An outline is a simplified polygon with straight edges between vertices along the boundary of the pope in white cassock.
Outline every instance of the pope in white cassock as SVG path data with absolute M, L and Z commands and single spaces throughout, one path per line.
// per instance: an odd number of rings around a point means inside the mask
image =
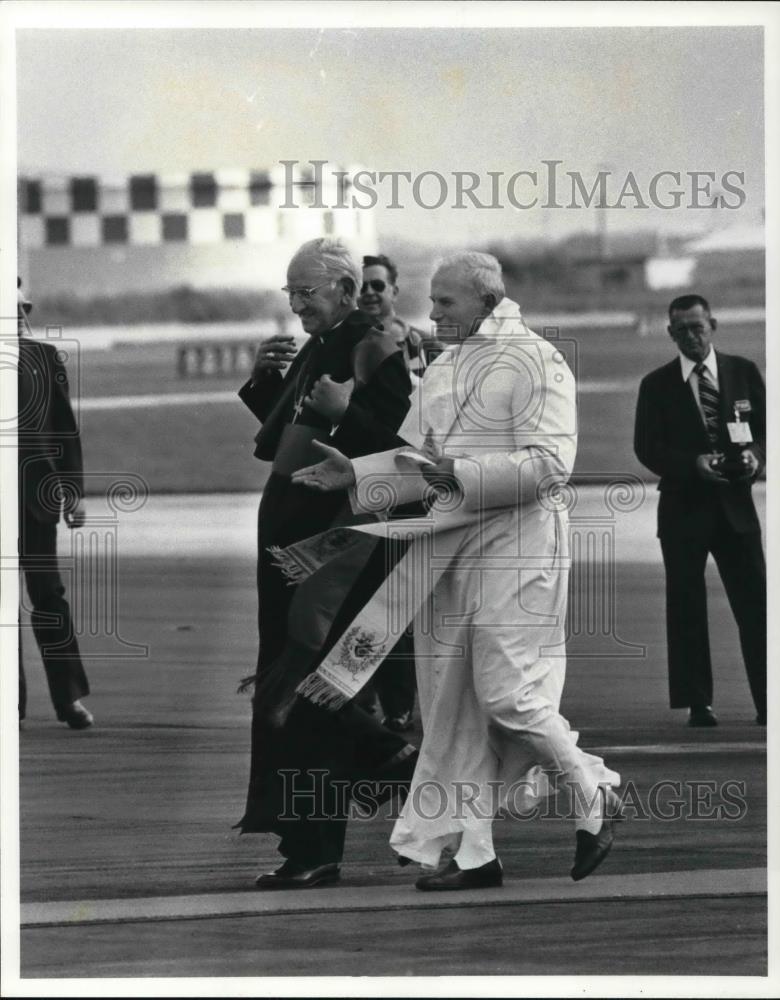
M 400 588 L 381 588 L 372 603 L 400 630 L 413 615 L 423 742 L 410 793 L 392 834 L 391 844 L 401 857 L 435 868 L 445 847 L 455 855 L 439 872 L 422 874 L 415 885 L 425 891 L 501 885 L 503 871 L 492 844 L 492 819 L 499 808 L 523 812 L 555 790 L 575 819 L 576 847 L 572 878 L 580 880 L 596 868 L 612 845 L 618 775 L 577 746 L 577 737 L 559 711 L 566 664 L 564 642 L 568 569 L 568 519 L 560 488 L 571 474 L 577 449 L 575 381 L 560 350 L 525 327 L 518 305 L 505 296 L 500 264 L 488 254 L 464 252 L 442 260 L 431 281 L 432 318 L 447 349 L 429 365 L 399 433 L 401 448 L 351 460 L 323 444 L 324 461 L 293 474 L 297 482 L 322 490 L 351 487 L 355 513 L 373 512 L 415 499 L 436 497 L 427 516 L 410 525 L 408 537 L 427 538 L 426 557 L 410 552 L 395 571 L 399 578 L 417 566 L 416 596 L 410 614 L 393 615 L 392 597 Z M 338 652 L 325 672 L 338 681 Z

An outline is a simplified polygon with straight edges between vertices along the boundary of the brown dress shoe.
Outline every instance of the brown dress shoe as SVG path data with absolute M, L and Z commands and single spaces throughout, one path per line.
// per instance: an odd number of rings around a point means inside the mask
M 71 729 L 80 730 L 90 728 L 94 723 L 94 717 L 78 700 L 71 703 L 60 706 L 56 709 L 57 719 L 62 722 L 66 722 Z
M 500 887 L 503 881 L 503 872 L 501 864 L 497 857 L 486 864 L 474 869 L 460 869 L 453 858 L 443 870 L 433 874 L 420 876 L 414 884 L 417 889 L 423 891 L 440 891 Z
M 338 864 L 332 863 L 309 868 L 304 868 L 288 859 L 281 867 L 272 872 L 262 874 L 256 878 L 255 883 L 256 887 L 263 890 L 312 888 L 316 886 L 332 884 L 340 880 L 340 870 Z

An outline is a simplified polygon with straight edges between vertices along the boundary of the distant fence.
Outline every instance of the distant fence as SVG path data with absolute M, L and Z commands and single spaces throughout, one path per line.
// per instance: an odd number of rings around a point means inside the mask
M 251 371 L 254 361 L 257 348 L 257 340 L 221 340 L 207 342 L 187 342 L 179 345 L 176 354 L 176 367 L 177 375 L 180 379 L 219 376 L 230 376 Z

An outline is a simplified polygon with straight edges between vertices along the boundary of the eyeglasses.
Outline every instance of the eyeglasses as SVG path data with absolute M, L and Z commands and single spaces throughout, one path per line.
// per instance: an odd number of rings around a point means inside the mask
M 290 303 L 296 295 L 304 302 L 309 301 L 318 289 L 327 285 L 333 286 L 334 279 L 330 279 L 310 288 L 300 287 L 295 287 L 285 286 L 280 290 L 287 295 Z
M 369 288 L 376 293 L 383 293 L 387 286 L 387 283 L 381 279 L 372 279 L 363 283 L 361 287 L 360 294 L 365 295 Z

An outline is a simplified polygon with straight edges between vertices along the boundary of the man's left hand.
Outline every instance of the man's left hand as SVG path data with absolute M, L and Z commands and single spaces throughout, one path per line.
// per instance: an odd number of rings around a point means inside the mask
M 347 409 L 355 384 L 354 378 L 342 383 L 334 382 L 329 374 L 325 374 L 315 382 L 309 395 L 305 400 L 306 405 L 335 424 L 339 423 Z
M 760 463 L 756 455 L 751 450 L 747 449 L 740 454 L 740 461 L 744 471 L 738 476 L 739 481 L 752 479 L 758 474 L 760 467 Z
M 72 505 L 64 510 L 64 518 L 65 522 L 70 529 L 79 528 L 84 525 L 86 518 L 86 512 L 83 500 L 79 499 L 73 502 Z
M 348 489 L 355 485 L 355 473 L 351 461 L 338 450 L 315 439 L 312 443 L 313 448 L 322 454 L 324 460 L 317 464 L 305 467 L 293 473 L 291 479 L 293 483 L 324 492 Z

